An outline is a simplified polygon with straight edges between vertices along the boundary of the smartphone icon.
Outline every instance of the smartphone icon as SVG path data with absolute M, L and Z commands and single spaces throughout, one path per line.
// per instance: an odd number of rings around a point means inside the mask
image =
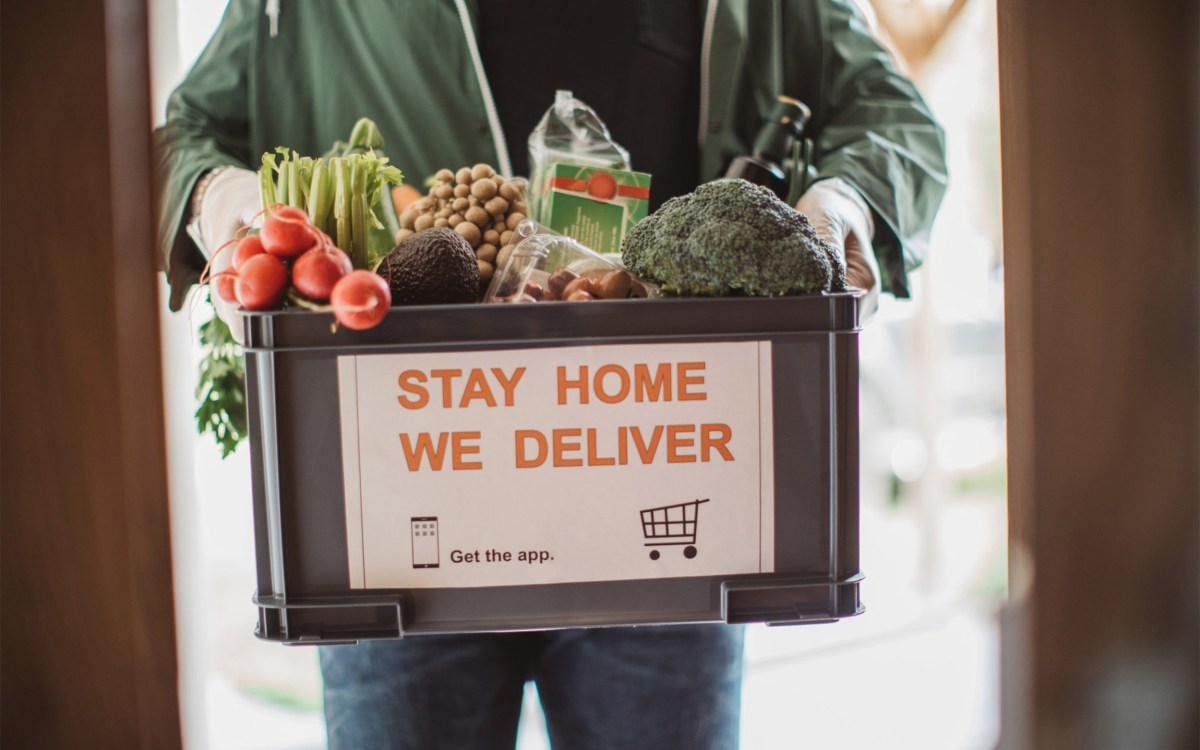
M 412 535 L 412 564 L 414 568 L 437 568 L 440 564 L 438 533 L 438 517 L 412 517 L 411 521 Z

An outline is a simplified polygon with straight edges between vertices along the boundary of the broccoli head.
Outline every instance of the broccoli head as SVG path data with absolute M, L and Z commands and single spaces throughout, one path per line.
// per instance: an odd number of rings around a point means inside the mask
M 665 293 L 688 296 L 771 296 L 845 290 L 845 266 L 833 248 L 819 237 L 808 218 L 778 198 L 770 189 L 739 179 L 720 179 L 700 186 L 693 193 L 670 199 L 655 212 L 634 226 L 622 243 L 622 258 L 629 271 L 660 285 Z

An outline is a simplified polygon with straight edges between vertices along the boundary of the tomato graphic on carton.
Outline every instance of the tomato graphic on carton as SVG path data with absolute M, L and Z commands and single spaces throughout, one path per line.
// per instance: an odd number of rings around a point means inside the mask
M 569 236 L 600 254 L 618 253 L 625 234 L 648 213 L 651 176 L 645 173 L 599 167 L 558 163 L 549 168 L 543 191 L 541 222 L 553 230 Z

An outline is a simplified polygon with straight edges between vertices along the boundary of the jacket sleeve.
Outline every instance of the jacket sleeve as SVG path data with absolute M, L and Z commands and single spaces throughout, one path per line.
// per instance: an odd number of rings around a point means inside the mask
M 248 71 L 252 47 L 257 29 L 257 2 L 253 0 L 231 0 L 214 35 L 194 66 L 168 100 L 165 123 L 154 131 L 154 174 L 159 195 L 157 240 L 162 264 L 171 287 L 170 306 L 173 311 L 181 309 L 188 290 L 198 279 L 205 260 L 184 229 L 189 217 L 188 205 L 197 180 L 204 172 L 223 165 L 249 167 Z
M 946 188 L 945 134 L 911 81 L 899 73 L 893 60 L 869 32 L 861 16 L 847 0 L 787 0 L 784 22 L 785 88 L 809 104 L 813 112 L 814 158 L 819 177 L 839 177 L 857 188 L 873 211 L 875 224 L 874 248 L 880 265 L 881 289 L 902 298 L 909 296 L 907 272 L 920 265 L 927 251 L 932 223 Z

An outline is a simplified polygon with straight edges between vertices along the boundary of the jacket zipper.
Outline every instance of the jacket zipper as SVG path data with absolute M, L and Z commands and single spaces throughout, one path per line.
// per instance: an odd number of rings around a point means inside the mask
M 710 74 L 710 67 L 711 47 L 715 24 L 716 12 L 719 0 L 708 0 L 705 17 L 700 66 L 700 102 L 698 136 L 698 145 L 703 148 L 708 130 Z
M 269 36 L 273 38 L 278 36 L 278 20 L 280 12 L 280 0 L 266 0 L 265 14 L 269 20 Z
M 474 69 L 481 91 L 497 155 L 499 172 L 506 177 L 512 177 L 512 168 L 504 134 L 495 105 L 492 92 L 485 73 L 467 8 L 464 0 L 455 0 Z

